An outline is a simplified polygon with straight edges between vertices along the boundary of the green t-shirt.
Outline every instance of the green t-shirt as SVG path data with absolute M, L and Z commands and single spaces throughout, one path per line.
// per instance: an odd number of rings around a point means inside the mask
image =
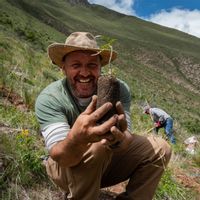
M 45 128 L 46 126 L 59 122 L 63 122 L 67 123 L 71 128 L 79 114 L 85 110 L 87 106 L 81 106 L 78 101 L 72 94 L 71 90 L 66 78 L 65 78 L 54 82 L 49 85 L 41 92 L 36 101 L 35 108 L 36 115 L 38 120 L 40 124 L 41 130 Z M 120 80 L 119 79 L 120 85 L 120 100 L 122 104 L 127 115 L 128 112 L 130 117 L 130 101 L 131 103 L 130 91 L 128 85 L 124 82 Z M 129 122 L 127 123 L 130 123 L 130 119 Z

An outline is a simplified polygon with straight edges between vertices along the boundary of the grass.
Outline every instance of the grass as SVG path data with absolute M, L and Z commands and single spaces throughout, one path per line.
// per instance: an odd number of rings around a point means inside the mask
M 5 124 L 11 127 L 18 129 L 22 128 L 27 129 L 31 129 L 35 131 L 39 131 L 39 126 L 34 113 L 33 111 L 25 112 L 23 110 L 21 111 L 15 107 L 13 106 L 6 106 L 1 102 L 0 106 L 0 110 L 1 124 L 2 122 Z
M 47 177 L 44 166 L 42 164 L 41 160 L 41 156 L 45 154 L 45 153 L 42 147 L 42 143 L 39 139 L 38 136 L 28 129 L 23 129 L 19 132 L 11 135 L 3 134 L 3 136 L 1 132 L 0 142 L 1 146 L 1 161 L 2 159 L 4 164 L 3 166 L 3 170 L 0 177 L 0 190 L 5 192 L 0 195 L 5 196 L 9 189 L 10 183 L 15 183 L 23 187 L 31 187 L 42 182 L 47 179 Z
M 163 199 L 182 200 L 186 200 L 188 199 L 195 200 L 195 197 L 192 197 L 193 195 L 191 191 L 189 190 L 185 190 L 185 188 L 178 183 L 177 183 L 175 178 L 172 172 L 171 172 L 170 169 L 166 170 L 157 189 L 156 194 L 154 198 L 156 200 L 160 199 L 165 200 Z

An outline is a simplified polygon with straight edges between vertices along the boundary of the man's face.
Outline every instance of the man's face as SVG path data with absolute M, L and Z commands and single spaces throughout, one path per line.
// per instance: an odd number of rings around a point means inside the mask
M 97 88 L 97 80 L 100 75 L 101 67 L 100 59 L 99 55 L 93 56 L 94 52 L 86 51 L 76 51 L 67 55 L 64 61 L 63 62 L 63 70 L 68 79 L 69 84 L 70 84 L 72 89 L 75 96 L 79 98 L 84 98 L 91 97 L 95 92 Z

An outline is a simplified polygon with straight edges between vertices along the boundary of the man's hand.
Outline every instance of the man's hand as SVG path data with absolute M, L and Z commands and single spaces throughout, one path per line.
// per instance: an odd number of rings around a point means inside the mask
M 107 112 L 109 110 L 113 107 L 111 103 L 106 103 L 100 107 L 96 110 L 95 111 L 96 107 L 97 97 L 93 95 L 92 101 L 88 106 L 84 112 L 80 114 L 78 118 L 76 120 L 69 134 L 73 134 L 72 137 L 76 142 L 77 143 L 81 144 L 85 144 L 97 142 L 102 140 L 102 139 L 110 141 L 115 140 L 115 136 L 119 135 L 119 130 L 116 130 L 116 129 L 115 125 L 119 122 L 123 128 L 123 126 L 124 126 L 122 122 L 124 117 L 119 115 L 115 115 L 103 123 L 99 125 L 97 125 L 97 121 L 103 117 Z M 106 133 L 111 132 L 110 135 Z
M 101 141 L 101 143 L 109 146 L 117 142 L 121 143 L 125 137 L 131 137 L 126 134 L 127 125 L 123 108 L 120 102 L 116 104 L 118 114 L 115 115 L 103 123 L 99 125 L 96 123 L 103 115 L 107 113 L 108 110 L 112 108 L 112 103 L 106 103 L 100 107 L 96 110 L 97 97 L 93 95 L 92 101 L 89 105 L 84 112 L 79 115 L 69 133 L 68 134 L 66 139 L 57 143 L 51 148 L 50 153 L 51 157 L 55 160 L 62 166 L 74 166 L 80 162 L 85 151 L 89 148 L 91 143 L 97 142 Z M 124 145 L 122 142 L 122 146 L 127 146 L 128 143 Z
M 127 123 L 124 110 L 122 105 L 121 102 L 117 102 L 116 104 L 116 108 L 118 115 L 118 120 L 116 126 L 113 126 L 110 131 L 113 137 L 113 139 L 111 140 L 107 139 L 103 139 L 101 142 L 104 144 L 106 144 L 113 148 L 119 146 L 123 140 L 125 136 L 125 133 L 124 133 L 127 129 Z M 119 145 L 116 145 L 117 144 Z
M 154 123 L 154 126 L 157 127 L 161 127 L 161 124 L 159 120 L 158 122 Z

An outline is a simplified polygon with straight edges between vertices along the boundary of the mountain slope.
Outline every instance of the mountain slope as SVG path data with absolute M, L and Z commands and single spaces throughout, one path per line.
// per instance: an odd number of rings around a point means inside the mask
M 200 81 L 199 75 L 200 71 L 200 39 L 181 32 L 144 21 L 137 18 L 128 16 L 112 11 L 101 6 L 93 5 L 71 4 L 67 1 L 48 1 L 44 0 L 40 1 L 35 0 L 31 2 L 27 0 L 10 0 L 6 1 L 1 1 L 9 12 L 5 13 L 5 8 L 3 12 L 7 17 L 13 23 L 12 28 L 13 33 L 28 41 L 32 40 L 31 43 L 41 43 L 40 45 L 45 50 L 48 44 L 53 41 L 62 42 L 66 39 L 63 33 L 68 34 L 74 31 L 90 31 L 97 35 L 102 34 L 118 40 L 113 46 L 119 53 L 119 59 L 114 63 L 117 68 L 124 73 L 123 76 L 129 82 L 135 97 L 142 92 L 142 96 L 135 100 L 147 99 L 152 103 L 162 106 L 171 112 L 175 118 L 180 119 L 183 125 L 187 124 L 186 119 L 191 121 L 191 116 L 197 120 L 195 127 L 199 125 L 200 114 L 197 110 L 198 105 L 199 107 Z M 180 116 L 175 107 L 180 107 L 180 110 L 185 109 L 186 105 L 190 107 Z M 31 37 L 28 32 L 32 31 L 34 36 Z M 9 24 L 6 24 L 6 30 L 10 29 Z M 137 82 L 137 86 L 133 84 L 133 80 Z M 156 97 L 152 98 L 153 93 Z M 163 102 L 162 98 L 167 100 Z M 177 101 L 178 105 L 173 103 Z M 18 21 L 22 22 L 19 25 Z M 177 93 L 180 93 L 178 98 Z

